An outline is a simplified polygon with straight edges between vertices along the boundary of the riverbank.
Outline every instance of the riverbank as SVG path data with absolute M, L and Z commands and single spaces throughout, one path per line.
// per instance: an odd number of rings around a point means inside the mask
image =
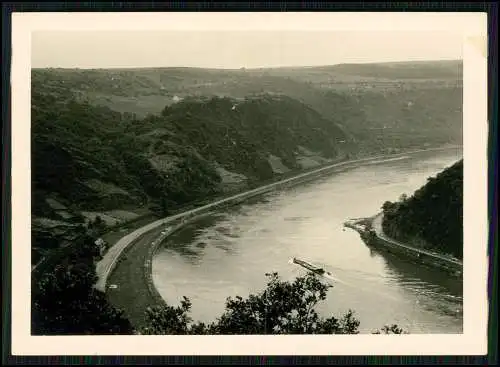
M 156 250 L 163 240 L 159 240 L 160 236 L 164 238 L 187 223 L 196 220 L 207 212 L 238 204 L 250 198 L 273 191 L 314 180 L 320 177 L 333 172 L 338 168 L 344 168 L 355 167 L 360 165 L 378 163 L 382 159 L 391 159 L 421 152 L 440 150 L 456 149 L 457 147 L 444 147 L 393 154 L 386 156 L 378 156 L 330 164 L 307 172 L 303 172 L 293 177 L 238 194 L 171 217 L 154 222 L 117 244 L 116 249 L 112 255 L 108 254 L 108 260 L 107 267 L 100 266 L 100 287 L 107 293 L 111 303 L 117 307 L 123 309 L 135 327 L 141 327 L 144 323 L 144 312 L 147 307 L 164 303 L 156 290 L 152 280 L 151 260 Z M 117 286 L 112 288 L 106 286 L 111 284 Z
M 351 219 L 345 222 L 344 226 L 352 229 L 358 232 L 365 243 L 369 246 L 391 253 L 398 255 L 402 255 L 426 265 L 437 267 L 450 272 L 455 275 L 461 275 L 463 270 L 463 262 L 457 259 L 448 256 L 412 246 L 395 240 L 389 237 L 383 232 L 382 228 L 383 212 L 372 217 Z

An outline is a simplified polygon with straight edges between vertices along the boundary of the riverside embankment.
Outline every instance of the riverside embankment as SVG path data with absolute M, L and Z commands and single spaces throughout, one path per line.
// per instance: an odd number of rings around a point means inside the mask
M 412 245 L 398 241 L 386 235 L 382 229 L 383 213 L 380 213 L 371 218 L 357 218 L 346 221 L 344 225 L 349 228 L 356 230 L 360 234 L 362 238 L 368 245 L 396 255 L 404 255 L 421 263 L 447 270 L 456 275 L 462 275 L 463 264 L 460 260 L 427 250 L 412 246 Z
M 348 161 L 334 163 L 293 177 L 226 198 L 204 206 L 154 222 L 140 229 L 118 241 L 105 256 L 103 260 L 98 264 L 99 288 L 106 291 L 110 300 L 114 305 L 123 309 L 136 327 L 144 322 L 144 310 L 149 306 L 163 302 L 151 281 L 151 259 L 156 249 L 163 239 L 179 229 L 185 224 L 215 210 L 221 210 L 225 207 L 233 206 L 253 197 L 277 190 L 307 182 L 330 173 L 335 172 L 339 169 L 350 168 L 365 164 L 377 163 L 383 160 L 400 158 L 410 154 L 434 150 L 446 150 L 452 147 L 406 152 L 388 156 L 378 156 Z M 113 284 L 117 286 L 110 289 L 107 284 Z

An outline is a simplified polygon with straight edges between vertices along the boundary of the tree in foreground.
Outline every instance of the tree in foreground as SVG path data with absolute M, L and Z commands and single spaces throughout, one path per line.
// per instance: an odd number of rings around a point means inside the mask
M 194 323 L 189 316 L 191 302 L 185 296 L 179 307 L 167 306 L 158 306 L 150 308 L 146 311 L 147 326 L 140 330 L 140 334 L 160 335 L 171 334 L 305 334 L 358 334 L 359 321 L 354 317 L 354 312 L 350 310 L 340 318 L 332 317 L 326 318 L 320 317 L 315 309 L 319 302 L 324 301 L 331 286 L 320 281 L 317 276 L 311 273 L 305 276 L 296 278 L 292 283 L 281 280 L 277 273 L 265 274 L 269 279 L 265 290 L 255 295 L 250 295 L 245 299 L 239 296 L 227 299 L 224 313 L 216 320 L 210 324 Z M 385 327 L 375 333 L 386 333 L 402 334 L 403 330 L 394 325 Z
M 76 252 L 70 257 L 66 263 L 56 266 L 52 272 L 45 274 L 35 283 L 33 288 L 32 327 L 32 333 L 36 335 L 102 335 L 119 334 L 126 335 L 134 333 L 130 323 L 124 316 L 122 312 L 109 304 L 104 294 L 94 288 L 97 278 L 94 262 L 96 251 L 91 238 L 86 238 Z

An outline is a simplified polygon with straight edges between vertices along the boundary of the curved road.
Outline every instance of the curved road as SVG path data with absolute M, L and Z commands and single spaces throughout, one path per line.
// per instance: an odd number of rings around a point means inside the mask
M 371 157 L 334 163 L 314 170 L 299 174 L 293 177 L 228 197 L 200 207 L 181 213 L 158 220 L 138 229 L 122 238 L 111 247 L 100 261 L 96 264 L 96 269 L 98 280 L 95 286 L 98 290 L 105 291 L 108 277 L 113 270 L 120 256 L 127 247 L 146 234 L 151 232 L 161 226 L 165 226 L 173 222 L 178 219 L 190 217 L 211 208 L 215 208 L 219 205 L 240 199 L 248 198 L 269 191 L 274 188 L 289 182 L 297 181 L 302 178 L 326 171 L 330 169 L 347 165 L 373 161 L 381 159 L 390 159 L 416 153 L 430 151 L 454 149 L 458 147 L 445 147 L 441 148 L 422 149 L 402 153 L 387 155 L 382 155 Z
M 185 213 L 182 213 L 177 215 L 158 220 L 140 228 L 123 237 L 110 248 L 108 250 L 101 260 L 96 264 L 96 272 L 98 276 L 98 280 L 95 286 L 97 290 L 105 291 L 107 278 L 114 267 L 119 257 L 126 248 L 132 243 L 140 238 L 147 233 L 153 231 L 159 227 L 170 223 L 181 217 Z

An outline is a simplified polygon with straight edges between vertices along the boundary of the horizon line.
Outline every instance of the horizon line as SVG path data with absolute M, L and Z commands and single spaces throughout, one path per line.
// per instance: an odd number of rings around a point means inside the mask
M 110 70 L 108 69 L 119 70 L 146 69 L 194 69 L 207 70 L 230 71 L 255 70 L 285 69 L 304 68 L 318 68 L 345 65 L 359 65 L 382 64 L 403 64 L 451 62 L 463 62 L 463 58 L 448 59 L 432 59 L 410 60 L 379 61 L 357 62 L 345 62 L 328 64 L 308 65 L 293 65 L 271 66 L 247 67 L 243 66 L 238 68 L 211 67 L 197 66 L 125 66 L 85 67 L 77 66 L 69 67 L 53 66 L 35 67 L 31 67 L 31 70 L 42 69 L 52 69 L 75 70 Z

